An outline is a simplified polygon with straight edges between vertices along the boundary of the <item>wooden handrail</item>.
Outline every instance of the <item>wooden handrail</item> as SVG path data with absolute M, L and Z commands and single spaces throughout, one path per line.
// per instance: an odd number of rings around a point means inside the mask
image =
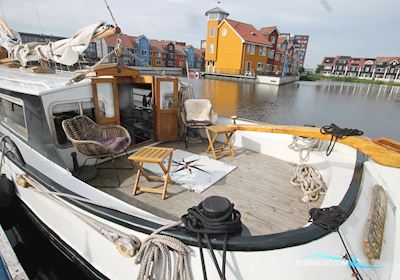
M 400 153 L 377 144 L 371 141 L 368 137 L 362 136 L 350 136 L 337 140 L 337 142 L 347 145 L 356 149 L 363 153 L 376 162 L 382 165 L 392 167 L 400 168 Z M 331 140 L 331 135 L 327 134 L 322 134 L 319 129 L 321 128 L 297 126 L 290 126 L 266 124 L 261 125 L 255 124 L 238 124 L 236 125 L 228 125 L 228 127 L 234 130 L 275 133 L 282 134 L 287 134 L 320 139 L 325 140 Z

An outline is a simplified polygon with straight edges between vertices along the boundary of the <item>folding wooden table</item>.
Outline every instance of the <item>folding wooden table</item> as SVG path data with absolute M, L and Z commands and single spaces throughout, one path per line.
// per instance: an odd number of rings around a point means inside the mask
M 209 145 L 206 152 L 211 152 L 214 159 L 217 159 L 227 155 L 234 156 L 234 150 L 233 146 L 231 142 L 231 138 L 234 134 L 235 130 L 226 126 L 218 125 L 214 125 L 216 126 L 206 126 L 205 129 L 209 143 Z M 219 135 L 225 135 L 226 138 L 224 142 L 221 146 L 216 146 L 216 141 Z M 225 151 L 225 148 L 229 149 Z M 211 135 L 214 134 L 213 136 Z
M 167 191 L 167 187 L 168 183 L 174 183 L 169 174 L 172 162 L 172 158 L 173 148 L 155 147 L 146 147 L 142 149 L 131 155 L 128 159 L 134 162 L 138 169 L 136 178 L 133 190 L 133 196 L 140 192 L 158 193 L 162 195 L 162 199 L 164 199 Z M 144 170 L 143 165 L 145 163 L 150 163 L 159 165 L 164 174 L 162 177 L 151 176 L 148 172 Z M 144 187 L 139 186 L 139 181 L 142 174 L 149 182 L 163 182 L 163 189 L 156 188 Z M 168 156 L 169 158 L 167 167 L 164 166 L 163 162 Z

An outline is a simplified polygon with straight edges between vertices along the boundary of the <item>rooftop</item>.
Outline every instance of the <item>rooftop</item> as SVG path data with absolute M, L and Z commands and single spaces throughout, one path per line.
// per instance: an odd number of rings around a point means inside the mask
M 270 34 L 275 30 L 277 30 L 277 26 L 272 26 L 268 27 L 264 27 L 259 30 L 263 35 Z
M 272 46 L 272 45 L 266 37 L 252 25 L 250 24 L 245 23 L 229 19 L 225 19 L 225 20 L 239 35 L 245 42 L 249 42 L 268 46 Z
M 219 7 L 215 7 L 215 8 L 209 10 L 204 14 L 207 16 L 209 15 L 207 14 L 214 13 L 222 13 L 228 15 L 230 14 Z

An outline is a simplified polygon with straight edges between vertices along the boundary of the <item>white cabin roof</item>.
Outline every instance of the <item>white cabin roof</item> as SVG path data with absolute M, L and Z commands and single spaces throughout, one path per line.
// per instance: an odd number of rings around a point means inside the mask
M 70 72 L 57 72 L 53 74 L 42 74 L 29 72 L 22 68 L 11 68 L 0 66 L 0 90 L 5 89 L 28 94 L 35 95 L 40 95 L 47 92 L 67 87 L 70 80 L 72 78 L 76 75 L 76 73 Z M 78 85 L 83 83 L 82 80 Z

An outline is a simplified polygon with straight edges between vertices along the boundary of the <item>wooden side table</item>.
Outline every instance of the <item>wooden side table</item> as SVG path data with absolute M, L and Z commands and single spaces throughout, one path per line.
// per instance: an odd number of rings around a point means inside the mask
M 167 187 L 168 183 L 174 183 L 169 174 L 172 162 L 172 158 L 173 148 L 153 147 L 146 147 L 142 149 L 131 155 L 128 159 L 134 162 L 138 168 L 137 175 L 134 186 L 133 191 L 133 196 L 140 192 L 158 193 L 162 195 L 162 199 L 164 199 L 167 191 Z M 165 175 L 161 177 L 151 176 L 148 172 L 144 170 L 143 165 L 145 163 L 158 164 L 162 170 Z M 142 174 L 149 182 L 163 182 L 163 189 L 144 187 L 139 186 L 139 181 Z M 166 168 L 163 163 L 163 162 L 166 157 L 169 157 L 168 164 Z
M 217 159 L 223 157 L 227 155 L 234 156 L 234 150 L 233 146 L 231 142 L 231 138 L 234 134 L 235 130 L 226 126 L 217 125 L 215 126 L 207 126 L 205 130 L 206 132 L 209 143 L 209 145 L 206 152 L 211 152 L 214 159 Z M 219 147 L 215 145 L 218 136 L 222 135 L 224 134 L 226 138 L 223 144 Z M 229 148 L 226 150 L 225 152 L 225 148 Z

